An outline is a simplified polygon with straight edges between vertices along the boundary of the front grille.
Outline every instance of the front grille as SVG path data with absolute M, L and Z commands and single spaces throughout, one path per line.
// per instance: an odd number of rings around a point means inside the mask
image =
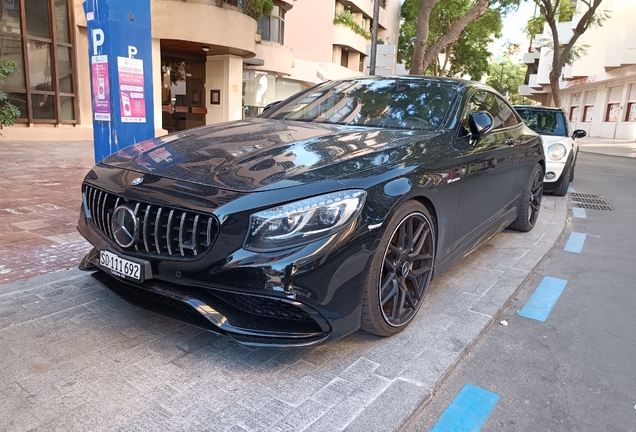
M 206 251 L 214 241 L 218 232 L 218 224 L 214 216 L 130 200 L 88 185 L 84 185 L 83 192 L 88 212 L 96 227 L 105 235 L 114 241 L 111 225 L 112 214 L 117 207 L 125 203 L 133 210 L 138 223 L 139 230 L 136 242 L 125 250 L 155 255 L 179 257 L 191 257 L 196 256 Z

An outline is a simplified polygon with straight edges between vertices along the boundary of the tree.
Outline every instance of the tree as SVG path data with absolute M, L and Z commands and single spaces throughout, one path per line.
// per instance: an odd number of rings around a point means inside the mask
M 0 90 L 0 130 L 5 127 L 13 125 L 20 115 L 20 112 L 18 108 L 10 103 L 8 99 L 8 95 L 2 90 Z M 4 57 L 0 57 L 0 89 L 5 80 L 9 78 L 17 72 L 17 65 L 11 60 Z
M 520 0 L 504 0 L 486 1 L 487 7 L 483 14 L 468 21 L 476 6 L 476 0 L 434 0 L 433 8 L 428 15 L 428 20 L 424 33 L 428 32 L 428 37 L 422 58 L 421 69 L 418 69 L 417 51 L 421 44 L 423 33 L 421 23 L 422 10 L 431 4 L 430 0 L 405 0 L 401 10 L 402 24 L 400 28 L 399 54 L 413 74 L 424 74 L 456 76 L 470 75 L 474 79 L 481 79 L 482 75 L 487 72 L 489 53 L 487 49 L 494 37 L 499 37 L 502 29 L 502 17 L 518 5 Z M 440 53 L 444 54 L 440 63 Z M 457 38 L 453 35 L 459 31 Z
M 485 83 L 498 90 L 502 94 L 507 94 L 509 102 L 516 105 L 531 104 L 530 100 L 525 98 L 518 93 L 518 87 L 523 84 L 525 77 L 527 68 L 525 64 L 515 64 L 508 57 L 502 62 L 494 62 L 488 65 L 488 77 Z
M 569 21 L 575 12 L 573 4 L 570 0 L 533 0 L 539 9 L 540 15 L 528 21 L 528 32 L 532 35 L 539 33 L 545 22 L 548 26 L 551 39 L 549 46 L 552 54 L 551 70 L 549 76 L 552 98 L 555 106 L 561 106 L 559 81 L 562 73 L 563 67 L 581 55 L 581 51 L 576 49 L 575 45 L 582 34 L 592 27 L 601 26 L 610 14 L 606 11 L 599 11 L 598 9 L 603 0 L 578 0 L 582 7 L 582 15 L 577 24 L 573 29 L 571 37 L 567 43 L 560 44 L 557 23 L 565 21 Z
M 418 12 L 416 37 L 414 44 L 411 69 L 409 74 L 416 75 L 422 75 L 439 55 L 444 50 L 458 41 L 462 31 L 466 28 L 467 25 L 485 14 L 488 8 L 489 0 L 478 0 L 471 9 L 458 20 L 449 27 L 448 32 L 440 36 L 429 46 L 430 19 L 434 8 L 439 0 L 423 0 Z

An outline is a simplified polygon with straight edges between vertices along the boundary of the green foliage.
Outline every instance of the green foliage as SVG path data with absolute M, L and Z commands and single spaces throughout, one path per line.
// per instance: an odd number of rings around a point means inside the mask
M 508 94 L 508 99 L 511 104 L 531 104 L 531 101 L 518 94 L 518 87 L 524 83 L 527 67 L 525 64 L 515 64 L 507 57 L 502 68 L 501 62 L 493 62 L 488 65 L 488 77 L 485 83 L 498 90 L 502 94 Z
M 526 34 L 530 37 L 534 37 L 538 34 L 542 33 L 546 19 L 543 15 L 539 13 L 538 15 L 533 17 L 529 19 L 526 27 L 524 30 Z M 566 22 L 571 20 L 575 11 L 575 5 L 574 5 L 568 1 L 561 1 L 558 6 L 559 7 L 558 14 L 557 22 Z
M 372 39 L 372 35 L 369 30 L 365 29 L 356 22 L 354 14 L 348 10 L 343 10 L 342 12 L 338 13 L 335 17 L 333 21 L 334 24 L 341 24 L 346 26 L 352 29 L 356 33 L 364 37 L 368 40 Z
M 546 17 L 539 12 L 537 16 L 534 16 L 528 20 L 526 28 L 524 30 L 529 37 L 533 37 L 542 32 L 546 21 Z M 559 4 L 557 22 L 564 22 L 571 21 L 576 10 L 575 4 L 568 1 L 562 0 Z M 604 21 L 611 17 L 611 12 L 607 10 L 599 11 L 592 16 L 591 28 L 602 27 Z M 534 3 L 539 4 L 539 0 L 535 0 Z M 556 0 L 551 0 L 549 1 L 553 2 Z
M 570 65 L 584 57 L 587 53 L 587 51 L 591 46 L 587 44 L 575 44 L 571 49 L 568 54 L 565 60 L 565 65 Z M 546 49 L 546 53 L 551 53 L 553 48 L 553 44 L 552 40 L 546 38 L 539 41 L 542 46 Z M 559 44 L 559 57 L 563 53 L 565 44 Z
M 518 6 L 520 0 L 502 0 L 492 2 L 486 14 L 468 25 L 464 30 L 456 44 L 450 47 L 448 61 L 445 72 L 443 64 L 433 64 L 426 73 L 437 75 L 460 76 L 470 75 L 472 79 L 478 80 L 488 71 L 488 58 L 492 55 L 488 50 L 488 45 L 496 38 L 501 36 L 503 17 Z M 475 0 L 440 0 L 433 9 L 429 23 L 429 36 L 427 47 L 431 46 L 437 39 L 448 33 L 450 27 L 469 11 L 475 4 Z M 412 40 L 417 34 L 417 21 L 422 0 L 404 0 L 401 11 L 402 24 L 400 28 L 400 36 L 398 50 L 399 59 L 404 61 L 407 69 L 410 69 L 413 52 L 413 44 Z
M 13 125 L 20 115 L 20 110 L 8 101 L 8 95 L 4 91 L 0 89 L 0 131 L 4 127 Z M 17 66 L 13 61 L 4 57 L 0 57 L 0 88 L 6 79 L 10 77 L 18 71 Z
M 243 5 L 243 12 L 254 19 L 258 19 L 263 16 L 269 16 L 273 9 L 273 0 L 244 0 Z

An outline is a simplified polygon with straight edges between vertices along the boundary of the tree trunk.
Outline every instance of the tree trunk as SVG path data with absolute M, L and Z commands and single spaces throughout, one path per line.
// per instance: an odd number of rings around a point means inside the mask
M 412 75 L 424 75 L 426 68 L 423 68 L 423 61 L 429 34 L 429 21 L 432 10 L 438 0 L 424 0 L 418 15 L 417 34 L 414 44 L 413 56 L 412 57 L 410 73 Z
M 552 67 L 549 75 L 553 104 L 557 107 L 561 106 L 559 81 L 567 59 L 573 47 L 579 38 L 592 24 L 594 15 L 603 0 L 594 0 L 590 3 L 584 2 L 589 8 L 583 15 L 573 30 L 572 38 L 561 48 L 559 44 L 559 40 L 556 21 L 558 17 L 558 6 L 553 8 L 549 0 L 535 0 L 541 9 L 542 14 L 544 15 L 552 33 L 553 45 Z
M 449 47 L 457 42 L 462 32 L 469 24 L 485 14 L 488 8 L 489 0 L 478 0 L 474 7 L 469 11 L 449 29 L 448 33 L 437 39 L 422 55 L 420 74 L 424 73 L 436 57 L 438 57 L 441 51 Z M 418 16 L 418 40 L 415 42 L 419 42 L 419 32 L 420 20 Z M 415 67 L 415 54 L 412 62 Z M 428 20 L 427 22 L 427 34 L 428 32 Z M 420 9 L 420 17 L 422 15 Z M 430 10 L 428 15 L 430 18 Z M 426 46 L 426 41 L 423 45 Z
M 551 72 L 549 76 L 550 82 L 550 86 L 552 93 L 553 106 L 558 107 L 562 106 L 561 105 L 560 94 L 559 79 L 559 75 L 556 75 L 556 79 L 554 76 L 553 78 L 554 72 Z

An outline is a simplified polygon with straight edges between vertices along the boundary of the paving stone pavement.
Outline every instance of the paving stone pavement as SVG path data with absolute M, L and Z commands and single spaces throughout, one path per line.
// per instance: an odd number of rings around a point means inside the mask
M 90 247 L 76 231 L 76 226 L 81 199 L 80 187 L 82 180 L 94 163 L 92 143 L 87 141 L 62 142 L 10 142 L 0 137 L 0 284 L 10 282 L 60 269 L 75 267 Z
M 502 232 L 434 281 L 415 321 L 403 332 L 391 338 L 379 338 L 360 331 L 332 344 L 310 348 L 250 348 L 200 329 L 129 306 L 78 270 L 63 270 L 0 285 L 0 430 L 15 431 L 45 430 L 50 431 L 174 430 L 203 431 L 390 431 L 398 429 L 430 395 L 495 318 L 506 302 L 553 247 L 563 231 L 568 213 L 565 198 L 544 197 L 539 222 L 531 233 Z

